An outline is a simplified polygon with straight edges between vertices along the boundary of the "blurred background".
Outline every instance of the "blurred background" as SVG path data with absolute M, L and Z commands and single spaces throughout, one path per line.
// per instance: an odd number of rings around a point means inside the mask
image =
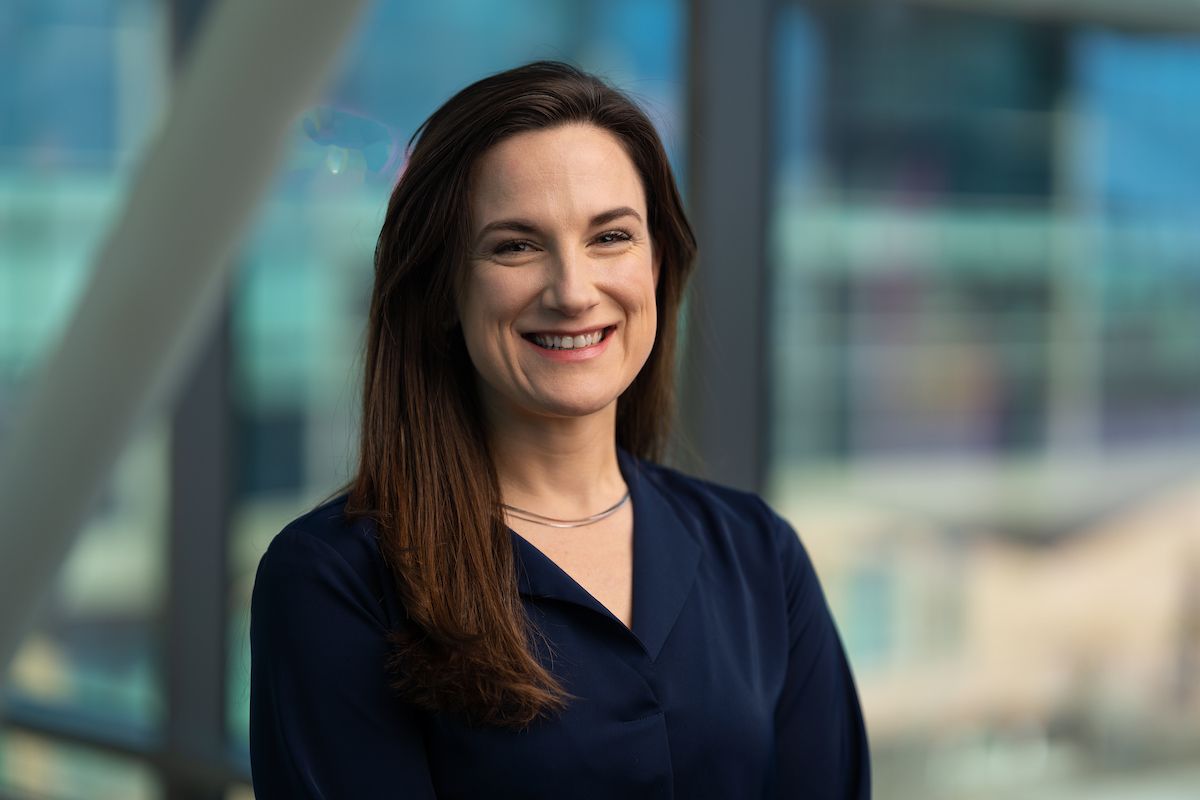
M 354 458 L 359 350 L 371 278 L 371 253 L 408 136 L 452 92 L 483 75 L 536 58 L 564 58 L 610 78 L 643 103 L 661 130 L 686 195 L 703 253 L 687 338 L 683 441 L 715 479 L 759 490 L 798 528 L 816 563 L 856 673 L 872 741 L 877 798 L 1192 798 L 1200 796 L 1200 4 L 1185 0 L 912 0 L 908 2 L 721 0 L 374 0 L 315 104 L 294 123 L 281 170 L 237 252 L 233 279 L 217 328 L 172 404 L 138 427 L 7 676 L 0 705 L 0 797 L 69 800 L 251 798 L 247 753 L 248 605 L 256 563 L 272 535 L 347 479 Z M 203 31 L 203 0 L 9 0 L 0 6 L 0 449 L 33 373 L 69 319 L 98 246 L 121 209 L 145 145 L 156 134 L 190 41 Z M 179 509 L 206 508 L 218 524 L 198 530 Z M 224 670 L 204 670 L 189 652 L 221 652 Z M 220 557 L 189 561 L 177 555 L 198 546 Z

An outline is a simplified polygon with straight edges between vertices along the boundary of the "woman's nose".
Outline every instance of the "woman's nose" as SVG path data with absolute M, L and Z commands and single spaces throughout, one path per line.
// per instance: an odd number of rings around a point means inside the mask
M 556 255 L 551 261 L 543 298 L 545 305 L 567 316 L 579 316 L 597 303 L 597 293 L 591 278 L 586 256 L 572 252 L 564 252 Z

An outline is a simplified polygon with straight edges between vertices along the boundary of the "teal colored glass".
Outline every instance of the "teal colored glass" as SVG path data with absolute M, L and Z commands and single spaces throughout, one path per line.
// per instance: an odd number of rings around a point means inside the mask
M 150 0 L 46 3 L 20 0 L 6 5 L 0 21 L 0 273 L 0 431 L 11 424 L 40 366 L 66 322 L 84 284 L 93 254 L 123 204 L 126 184 L 137 154 L 159 121 L 168 79 L 165 51 L 166 18 L 163 6 Z M 13 710 L 32 709 L 127 734 L 152 737 L 163 715 L 158 622 L 163 597 L 164 541 L 168 488 L 165 481 L 168 439 L 162 420 L 150 420 L 134 433 L 4 680 L 4 703 Z M 52 776 L 71 771 L 76 749 L 54 750 Z M 59 787 L 53 782 L 39 789 L 55 794 Z M 4 747 L 11 754 L 14 738 L 9 736 Z
M 1070 24 L 942 9 L 830 9 L 789 2 L 776 16 L 774 136 L 769 239 L 770 500 L 804 536 L 844 636 L 871 731 L 875 794 L 882 800 L 974 796 L 1187 796 L 1200 777 L 1193 743 L 1200 739 L 1200 603 L 1194 454 L 1200 444 L 1200 224 L 1200 50 L 1200 37 L 1145 18 L 1146 31 L 1131 36 L 1084 3 Z

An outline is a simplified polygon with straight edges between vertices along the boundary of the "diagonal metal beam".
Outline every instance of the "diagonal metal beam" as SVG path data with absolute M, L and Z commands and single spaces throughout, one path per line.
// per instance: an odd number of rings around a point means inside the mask
M 188 366 L 219 305 L 231 253 L 275 171 L 285 131 L 315 93 L 366 0 L 225 0 L 212 10 L 173 93 L 173 103 L 160 134 L 148 150 L 122 214 L 100 251 L 76 312 L 29 393 L 0 466 L 0 676 L 5 674 L 16 648 L 128 436 L 142 416 L 163 401 Z

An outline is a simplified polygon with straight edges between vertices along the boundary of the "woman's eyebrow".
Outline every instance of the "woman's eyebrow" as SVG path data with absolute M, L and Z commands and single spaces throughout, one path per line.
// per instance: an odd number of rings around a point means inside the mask
M 627 216 L 632 216 L 640 222 L 642 221 L 640 214 L 632 208 L 627 206 L 623 206 L 600 213 L 593 217 L 590 222 L 589 227 L 595 227 L 609 223 L 616 219 Z
M 477 234 L 476 241 L 480 240 L 490 232 L 502 230 L 531 235 L 538 233 L 538 228 L 531 222 L 519 219 L 505 219 L 491 222 L 485 225 Z
M 476 237 L 477 242 L 490 233 L 501 230 L 529 235 L 540 233 L 538 227 L 532 222 L 525 219 L 514 218 L 516 219 L 504 219 L 490 222 L 482 227 Z M 641 215 L 631 207 L 623 206 L 605 211 L 593 216 L 589 222 L 589 227 L 596 227 L 606 224 L 622 217 L 630 216 L 642 222 Z

